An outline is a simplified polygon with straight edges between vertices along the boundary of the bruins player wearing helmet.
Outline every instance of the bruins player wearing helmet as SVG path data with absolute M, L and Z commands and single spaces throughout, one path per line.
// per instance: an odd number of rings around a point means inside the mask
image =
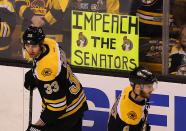
M 73 73 L 69 65 L 66 60 L 64 52 L 60 49 L 56 41 L 52 40 L 54 39 L 45 38 L 42 28 L 34 27 L 31 26 L 24 32 L 23 37 L 24 49 L 27 54 L 26 56 L 33 59 L 33 69 L 29 71 L 25 74 L 25 80 L 24 85 L 26 89 L 33 89 L 37 87 L 40 93 L 42 100 L 42 105 L 43 111 L 41 112 L 40 119 L 33 125 L 29 125 L 27 131 L 31 131 L 35 130 L 40 131 L 81 131 L 83 113 L 88 109 L 86 101 L 86 97 L 83 90 L 82 85 Z
M 148 70 L 142 67 L 137 67 L 131 72 L 129 76 L 130 86 L 126 87 L 118 98 L 114 104 L 111 111 L 109 120 L 108 125 L 108 131 L 114 131 L 112 130 L 123 131 L 142 131 L 143 128 L 145 128 L 145 131 L 150 131 L 150 127 L 148 124 L 144 124 L 148 122 L 147 121 L 148 109 L 147 111 L 148 100 L 151 94 L 154 89 L 154 83 L 157 83 L 157 79 L 156 79 L 155 75 Z M 143 119 L 143 111 L 145 116 Z M 145 111 L 144 109 L 145 106 Z
M 11 36 L 14 30 L 16 22 L 15 23 L 16 19 L 16 16 L 15 11 L 13 5 L 13 0 L 0 0 L 0 56 L 3 57 L 11 57 L 11 49 L 10 45 L 11 41 Z

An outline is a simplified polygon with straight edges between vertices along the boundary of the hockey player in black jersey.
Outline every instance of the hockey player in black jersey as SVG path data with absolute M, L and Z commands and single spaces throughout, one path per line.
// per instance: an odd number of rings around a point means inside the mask
M 33 68 L 25 74 L 25 81 L 24 85 L 26 89 L 33 89 L 37 87 L 40 93 L 42 100 L 42 107 L 43 109 L 40 116 L 40 119 L 34 124 L 29 125 L 27 131 L 36 131 L 34 130 L 41 131 L 81 131 L 83 114 L 88 108 L 85 95 L 81 84 L 74 74 L 73 74 L 71 69 L 69 65 L 66 60 L 65 54 L 59 47 L 56 41 L 45 37 L 42 28 L 34 27 L 30 26 L 23 34 L 23 39 L 25 54 L 26 59 L 33 60 Z
M 138 67 L 131 72 L 129 78 L 131 85 L 125 88 L 114 104 L 111 111 L 108 123 L 108 131 L 150 131 L 150 127 L 147 121 L 149 103 L 148 100 L 151 94 L 154 89 L 154 83 L 157 83 L 157 80 L 154 74 L 153 74 L 148 70 L 142 67 Z

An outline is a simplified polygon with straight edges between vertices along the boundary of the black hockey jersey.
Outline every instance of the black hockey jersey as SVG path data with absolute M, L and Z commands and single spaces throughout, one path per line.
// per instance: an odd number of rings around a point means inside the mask
M 145 36 L 150 37 L 160 37 L 162 36 L 162 32 L 163 16 L 163 0 L 140 0 L 141 2 L 138 7 L 136 15 L 140 17 L 139 18 L 140 26 L 139 25 L 140 36 L 145 37 Z M 169 25 L 172 30 L 176 25 L 175 26 L 175 21 L 171 13 L 170 12 Z M 172 31 L 174 32 L 170 32 L 170 34 L 174 34 L 176 32 Z M 171 3 L 174 1 L 172 0 L 169 2 Z
M 81 83 L 79 81 L 74 74 L 73 74 L 71 69 L 66 60 L 66 58 L 64 52 L 60 49 L 59 49 L 58 45 L 55 41 L 51 39 L 45 38 L 44 42 L 45 52 L 38 57 L 38 58 L 34 60 L 34 70 L 33 68 L 35 78 L 37 79 L 36 84 L 40 93 L 42 99 L 43 105 L 42 103 L 43 110 L 40 117 L 42 121 L 46 123 L 46 122 L 49 123 L 56 119 L 62 119 L 69 116 L 76 114 L 82 114 L 87 108 L 86 97 L 83 91 Z
M 154 37 L 154 34 L 156 38 L 157 37 L 162 35 L 162 20 L 163 4 L 163 0 L 141 0 L 141 4 L 138 9 L 136 15 L 139 16 L 140 28 L 140 36 L 147 36 Z
M 131 97 L 130 94 L 132 90 L 132 88 L 131 86 L 127 86 L 122 92 L 121 97 L 120 95 L 114 104 L 114 105 L 112 108 L 110 115 L 108 126 L 108 131 L 114 131 L 112 130 L 123 131 L 127 130 L 132 131 L 139 131 L 141 128 L 142 120 L 144 109 L 145 101 L 139 102 L 134 101 Z

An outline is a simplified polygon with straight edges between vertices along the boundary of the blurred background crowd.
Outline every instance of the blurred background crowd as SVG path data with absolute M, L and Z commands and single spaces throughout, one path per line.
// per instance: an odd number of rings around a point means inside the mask
M 119 14 L 126 15 L 134 15 L 139 17 L 139 60 L 140 64 L 149 68 L 153 71 L 161 73 L 162 69 L 162 47 L 163 43 L 162 39 L 163 22 L 165 19 L 163 16 L 163 0 L 0 0 L 0 58 L 11 60 L 23 60 L 21 38 L 23 31 L 30 25 L 39 27 L 43 27 L 45 34 L 49 37 L 56 40 L 66 53 L 69 61 L 71 57 L 71 11 L 76 10 L 98 12 Z M 169 29 L 169 49 L 168 54 L 169 66 L 169 73 L 172 74 L 182 75 L 186 74 L 186 14 L 186 0 L 169 0 L 169 4 L 168 7 L 170 7 L 169 14 L 169 24 L 167 25 Z

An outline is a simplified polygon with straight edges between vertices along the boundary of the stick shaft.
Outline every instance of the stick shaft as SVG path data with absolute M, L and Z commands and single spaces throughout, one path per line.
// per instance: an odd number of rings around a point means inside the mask
M 33 90 L 30 90 L 29 103 L 29 124 L 28 122 L 29 126 L 32 122 L 32 108 L 33 94 Z

